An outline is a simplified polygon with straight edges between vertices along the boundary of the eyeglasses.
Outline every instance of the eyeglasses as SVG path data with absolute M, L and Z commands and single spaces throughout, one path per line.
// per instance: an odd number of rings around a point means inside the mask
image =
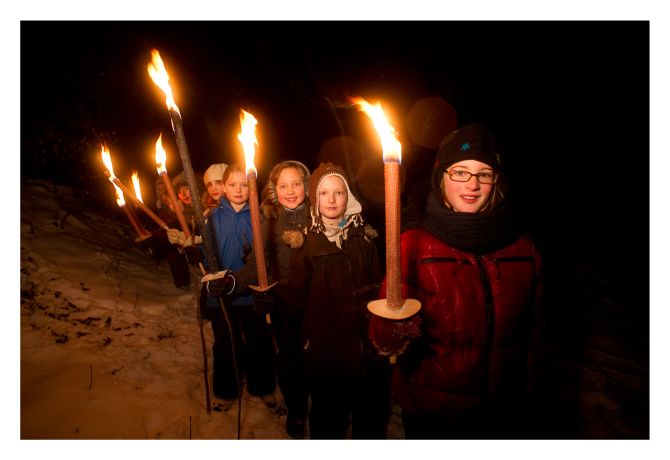
M 455 169 L 450 171 L 444 171 L 444 173 L 448 175 L 451 180 L 458 182 L 468 182 L 472 176 L 475 176 L 480 184 L 494 184 L 498 178 L 496 173 L 487 171 L 474 174 L 466 170 Z

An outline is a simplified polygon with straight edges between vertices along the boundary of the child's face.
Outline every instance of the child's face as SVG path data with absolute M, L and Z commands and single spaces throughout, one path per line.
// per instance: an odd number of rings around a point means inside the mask
M 224 192 L 226 197 L 230 202 L 233 205 L 241 206 L 247 202 L 249 198 L 248 181 L 245 173 L 240 171 L 234 171 L 228 177 L 224 185 Z
M 330 221 L 330 223 L 338 223 L 344 216 L 346 210 L 348 199 L 347 187 L 342 178 L 338 176 L 328 176 L 321 181 L 319 188 L 319 193 L 318 200 L 319 212 L 323 218 Z
M 282 170 L 277 179 L 275 190 L 278 202 L 287 209 L 294 209 L 303 203 L 305 199 L 305 191 L 303 177 L 297 169 L 298 168 L 290 167 Z
M 168 192 L 166 185 L 164 183 L 160 183 L 156 185 L 156 190 L 158 197 L 162 204 L 166 206 L 170 206 L 172 204 Z
M 466 160 L 456 163 L 448 168 L 449 169 L 443 173 L 442 184 L 444 199 L 456 212 L 477 213 L 486 204 L 493 189 L 493 184 L 483 184 L 479 182 L 478 177 L 473 176 L 466 182 L 459 182 L 451 179 L 447 173 L 447 171 L 465 171 L 475 174 L 483 172 L 488 172 L 493 173 L 493 169 L 488 165 L 482 162 L 475 160 Z
M 208 193 L 214 200 L 218 200 L 222 195 L 224 191 L 224 183 L 220 180 L 213 180 L 206 183 Z
M 178 197 L 183 203 L 187 205 L 191 205 L 192 204 L 192 200 L 189 188 L 186 186 L 181 186 L 178 191 Z

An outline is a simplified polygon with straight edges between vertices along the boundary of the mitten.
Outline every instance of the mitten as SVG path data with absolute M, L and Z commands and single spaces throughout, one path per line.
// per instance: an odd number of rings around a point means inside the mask
M 186 238 L 185 233 L 179 230 L 171 228 L 168 228 L 166 232 L 169 240 L 171 244 L 175 244 L 184 247 L 188 247 L 194 244 L 202 244 L 202 238 L 197 235 L 194 237 Z
M 176 229 L 170 228 L 168 228 L 166 232 L 167 232 L 167 237 L 171 244 L 175 244 L 181 246 L 183 245 L 186 239 L 185 234 L 181 231 Z
M 182 244 L 182 248 L 190 247 L 193 245 L 197 245 L 202 244 L 202 237 L 198 235 L 194 236 L 190 237 L 192 238 L 185 238 L 185 240 Z
M 420 324 L 420 317 L 417 315 L 404 320 L 392 320 L 376 316 L 371 317 L 369 329 L 369 338 L 377 350 L 382 355 L 390 355 L 403 353 L 411 341 L 421 335 Z
M 207 292 L 211 296 L 227 296 L 231 294 L 235 287 L 236 281 L 234 277 L 228 273 L 228 270 L 215 274 L 216 278 L 211 279 L 202 278 L 206 283 Z
M 370 284 L 360 287 L 355 290 L 356 295 L 360 303 L 361 302 L 366 302 L 377 298 L 378 292 L 379 294 L 380 284 Z
M 274 294 L 270 291 L 263 292 L 254 292 L 254 302 L 255 310 L 258 314 L 263 315 L 267 314 L 271 312 L 275 309 L 276 301 Z

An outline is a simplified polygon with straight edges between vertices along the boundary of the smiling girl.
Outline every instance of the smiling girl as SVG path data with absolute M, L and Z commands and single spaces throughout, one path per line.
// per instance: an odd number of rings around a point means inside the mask
M 481 438 L 517 438 L 526 435 L 524 424 L 529 420 L 524 413 L 535 377 L 535 366 L 542 322 L 539 313 L 542 280 L 540 256 L 532 241 L 518 230 L 506 199 L 499 150 L 490 132 L 481 125 L 465 126 L 446 137 L 438 151 L 432 174 L 432 190 L 427 201 L 424 218 L 418 227 L 401 234 L 402 297 L 419 299 L 422 309 L 408 320 L 394 321 L 375 316 L 371 321 L 370 336 L 380 353 L 387 355 L 400 354 L 394 370 L 392 390 L 401 407 L 406 437 L 412 439 Z

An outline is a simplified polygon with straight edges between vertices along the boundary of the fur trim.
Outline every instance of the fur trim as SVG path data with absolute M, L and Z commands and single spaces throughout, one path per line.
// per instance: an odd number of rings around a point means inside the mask
M 300 248 L 304 243 L 304 236 L 301 231 L 293 230 L 288 230 L 283 232 L 282 236 L 282 240 L 290 247 L 294 249 Z
M 370 225 L 369 224 L 365 224 L 364 229 L 365 236 L 369 239 L 373 239 L 378 237 L 378 233 L 377 230 Z
M 264 218 L 267 219 L 277 219 L 278 215 L 277 209 L 275 205 L 268 203 L 263 203 L 261 207 L 261 212 Z

